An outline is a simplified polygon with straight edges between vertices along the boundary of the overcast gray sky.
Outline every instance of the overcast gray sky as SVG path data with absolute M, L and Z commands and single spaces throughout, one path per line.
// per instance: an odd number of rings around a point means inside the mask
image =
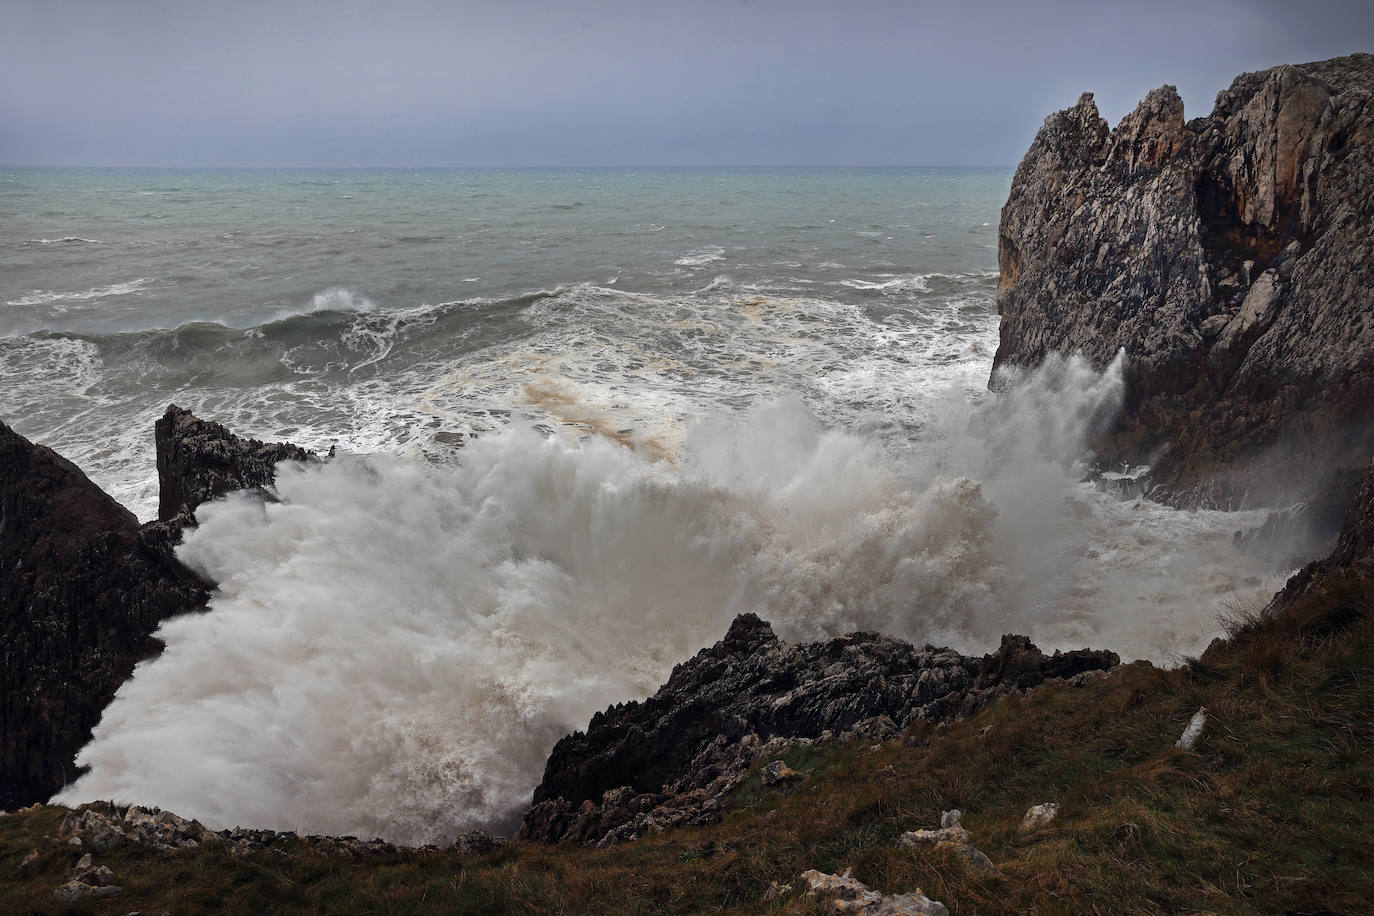
M 485 3 L 432 0 L 0 0 L 0 163 L 172 165 L 662 165 L 837 164 L 1015 165 L 1044 116 L 1090 89 L 1113 124 L 1152 87 L 1176 83 L 1191 117 L 1208 112 L 1215 94 L 1241 71 L 1374 49 L 1374 0 L 1048 0 L 943 2 L 763 0 L 513 0 Z

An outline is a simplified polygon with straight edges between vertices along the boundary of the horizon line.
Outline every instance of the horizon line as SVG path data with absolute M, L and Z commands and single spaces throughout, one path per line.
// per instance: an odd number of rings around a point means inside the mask
M 342 171 L 463 170 L 579 170 L 644 169 L 942 169 L 1003 170 L 1015 169 L 1017 164 L 999 165 L 862 163 L 834 164 L 676 164 L 518 165 L 373 165 L 365 164 L 343 165 L 215 165 L 193 164 L 102 164 L 0 163 L 0 169 L 129 169 L 164 170 L 179 169 L 261 171 L 284 170 L 315 171 Z

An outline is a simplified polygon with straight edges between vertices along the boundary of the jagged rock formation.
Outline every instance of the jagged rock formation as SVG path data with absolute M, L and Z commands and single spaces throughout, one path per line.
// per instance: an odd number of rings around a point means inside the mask
M 303 461 L 317 460 L 315 454 L 291 443 L 269 443 L 235 436 L 218 423 L 198 419 L 191 412 L 171 404 L 163 417 L 156 422 L 155 430 L 159 484 L 159 520 L 168 521 L 180 515 L 193 513 L 202 503 L 232 491 L 245 489 L 263 491 L 274 483 L 276 465 L 284 460 Z
M 1218 96 L 1212 114 L 1185 123 L 1182 102 L 1171 85 L 1155 90 L 1112 131 L 1099 116 L 1091 95 L 1048 117 L 1016 173 L 999 230 L 1001 339 L 994 366 L 1034 366 L 1051 352 L 1079 352 L 1102 367 L 1123 347 L 1129 356 L 1126 407 L 1116 427 L 1097 443 L 1103 458 L 1138 463 L 1155 458 L 1151 479 L 1170 501 L 1257 505 L 1317 494 L 1326 507 L 1312 523 L 1334 530 L 1374 446 L 1374 55 L 1359 55 L 1241 75 Z
M 172 557 L 174 539 L 161 527 L 140 528 L 135 516 L 106 495 L 75 466 L 47 447 L 36 446 L 0 423 L 0 645 L 0 810 L 46 798 L 77 775 L 72 761 L 119 685 L 130 675 L 135 662 L 160 648 L 150 635 L 164 617 L 205 604 L 206 586 Z
M 165 617 L 205 606 L 209 585 L 177 561 L 172 553 L 191 511 L 205 499 L 236 486 L 261 487 L 271 483 L 274 462 L 310 456 L 301 448 L 242 440 L 173 406 L 156 426 L 162 506 L 175 505 L 178 511 L 161 521 L 140 526 L 135 516 L 98 488 L 76 466 L 48 448 L 33 444 L 0 422 L 0 646 L 0 810 L 46 799 L 78 775 L 73 760 L 120 684 L 129 677 L 136 662 L 162 649 L 151 634 Z
M 817 643 L 789 644 L 779 641 L 768 624 L 751 613 L 737 617 L 723 640 L 676 667 L 666 684 L 649 700 L 618 705 L 594 716 L 587 730 L 564 738 L 554 748 L 519 835 L 527 840 L 556 841 L 566 839 L 605 844 L 638 836 L 644 829 L 710 821 L 718 816 L 720 799 L 759 756 L 778 752 L 792 742 L 851 735 L 890 736 L 919 719 L 942 721 L 972 714 L 997 696 L 1024 691 L 1052 678 L 1088 677 L 1120 663 L 1115 653 L 1083 650 L 1046 656 L 1022 636 L 1006 636 L 997 652 L 984 658 L 966 658 L 949 649 L 923 648 L 872 633 L 857 633 Z

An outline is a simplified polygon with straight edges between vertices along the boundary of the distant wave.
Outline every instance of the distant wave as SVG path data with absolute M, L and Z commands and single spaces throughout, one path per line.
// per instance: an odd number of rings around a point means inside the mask
M 45 238 L 28 240 L 23 244 L 37 244 L 41 245 L 62 244 L 102 244 L 101 240 L 87 238 L 76 236 L 65 236 L 51 239 Z
M 139 278 L 126 282 L 80 291 L 69 292 L 34 290 L 30 295 L 6 302 L 7 305 L 25 307 L 57 302 L 90 300 L 133 293 L 145 288 L 150 284 L 155 282 L 154 278 Z
M 694 250 L 674 261 L 674 265 L 689 267 L 700 267 L 705 266 L 713 262 L 725 259 L 725 249 L 718 246 L 709 246 L 704 248 Z

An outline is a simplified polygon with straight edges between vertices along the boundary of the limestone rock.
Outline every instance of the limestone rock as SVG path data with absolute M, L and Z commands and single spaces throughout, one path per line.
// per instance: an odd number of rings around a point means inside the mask
M 761 770 L 761 779 L 762 785 L 769 787 L 796 780 L 801 778 L 801 774 L 787 766 L 783 761 L 779 760 L 768 764 Z
M 1202 707 L 1193 715 L 1182 734 L 1176 743 L 1176 747 L 1183 750 L 1192 750 L 1201 736 L 1205 727 L 1207 716 L 1206 708 Z
M 1057 803 L 1050 802 L 1033 806 L 1027 810 L 1019 829 L 1023 832 L 1031 832 L 1047 825 L 1055 819 L 1058 813 L 1059 807 Z
M 87 853 L 66 875 L 66 882 L 53 892 L 59 900 L 70 902 L 91 897 L 112 896 L 121 892 L 121 888 L 115 885 L 113 873 L 107 866 L 94 866 L 91 854 Z
M 1279 505 L 1338 489 L 1334 498 L 1348 506 L 1352 476 L 1374 457 L 1374 187 L 1374 54 L 1359 55 L 1241 75 L 1219 96 L 1210 115 L 1187 122 L 1173 86 L 1155 90 L 1111 131 L 1089 95 L 1047 118 L 1016 173 L 999 228 L 999 308 L 1002 318 L 995 368 L 1035 366 L 1051 353 L 1077 353 L 1104 368 L 1122 348 L 1128 354 L 1126 407 L 1118 423 L 1095 443 L 1106 462 L 1149 463 L 1156 494 L 1176 503 Z M 1324 538 L 1335 533 L 1330 516 L 1312 521 Z
M 982 658 L 966 658 L 949 649 L 916 646 L 872 633 L 857 633 L 817 643 L 789 644 L 779 641 L 768 624 L 751 613 L 738 616 L 723 640 L 676 667 L 665 686 L 645 701 L 619 704 L 593 716 L 587 731 L 567 736 L 555 746 L 518 835 L 523 839 L 601 844 L 637 837 L 647 830 L 710 822 L 719 816 L 724 795 L 737 785 L 754 761 L 776 755 L 793 743 L 896 734 L 919 719 L 946 721 L 973 714 L 995 697 L 1022 692 L 1053 678 L 1069 679 L 1083 672 L 1114 667 L 1120 661 L 1114 653 L 1083 650 L 1046 656 L 1022 636 L 1005 636 L 997 652 Z
M 943 904 L 929 899 L 919 891 L 891 896 L 886 896 L 867 887 L 852 876 L 848 869 L 843 875 L 826 874 L 813 869 L 802 874 L 800 879 L 806 887 L 808 894 L 831 902 L 831 912 L 843 914 L 864 914 L 868 916 L 948 916 L 948 910 Z

